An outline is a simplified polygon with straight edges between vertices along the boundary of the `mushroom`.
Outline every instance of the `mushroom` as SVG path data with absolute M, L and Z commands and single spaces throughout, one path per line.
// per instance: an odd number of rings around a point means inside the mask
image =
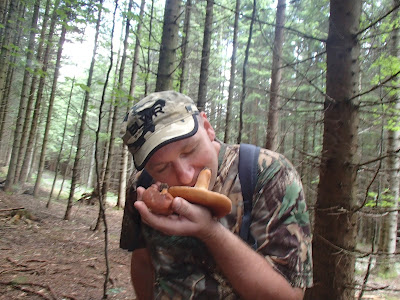
M 153 184 L 148 188 L 145 191 L 142 198 L 143 201 L 149 209 L 151 211 L 156 214 L 163 215 L 171 215 L 173 212 L 171 206 L 173 198 L 167 191 L 166 187 L 160 192 L 157 185 Z
M 205 168 L 200 172 L 196 183 L 194 187 L 184 186 L 173 186 L 168 188 L 168 193 L 175 197 L 181 197 L 192 203 L 201 205 L 206 207 L 211 210 L 211 211 L 215 217 L 220 218 L 226 215 L 231 212 L 232 206 L 231 200 L 226 196 L 222 194 L 208 190 L 209 185 L 211 177 L 211 169 Z

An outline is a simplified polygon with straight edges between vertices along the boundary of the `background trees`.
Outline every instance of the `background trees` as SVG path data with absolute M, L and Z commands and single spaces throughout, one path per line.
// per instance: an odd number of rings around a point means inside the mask
M 366 286 L 355 286 L 352 279 L 338 274 L 353 274 L 354 261 L 366 255 L 372 267 L 377 257 L 385 267 L 395 264 L 399 180 L 399 74 L 400 66 L 398 54 L 399 0 L 365 1 L 280 1 L 264 0 L 218 1 L 108 0 L 100 1 L 20 0 L 0 2 L 0 150 L 1 178 L 7 179 L 5 187 L 11 191 L 35 181 L 38 196 L 44 190 L 41 171 L 58 171 L 68 180 L 64 187 L 70 199 L 68 210 L 84 192 L 92 192 L 95 180 L 94 156 L 96 143 L 99 156 L 98 167 L 108 170 L 106 182 L 97 178 L 106 191 L 117 194 L 125 175 L 134 171 L 131 159 L 125 164 L 126 151 L 118 138 L 114 140 L 115 128 L 133 102 L 156 90 L 167 89 L 181 90 L 203 106 L 220 139 L 229 142 L 241 141 L 275 148 L 292 160 L 302 177 L 309 206 L 317 225 L 315 230 L 316 280 L 323 280 L 321 272 L 336 259 L 333 253 L 340 251 L 347 254 L 346 259 L 338 259 L 333 274 L 335 291 L 329 295 L 350 295 Z M 110 38 L 116 6 L 115 34 Z M 106 77 L 113 58 L 113 71 Z M 105 98 L 103 109 L 100 113 L 101 98 Z M 358 240 L 344 241 L 356 235 Z M 338 15 L 342 10 L 349 13 L 344 16 Z M 64 45 L 58 40 L 65 35 Z M 335 52 L 340 45 L 343 53 Z M 280 99 L 274 105 L 269 100 Z M 99 142 L 95 143 L 97 129 Z

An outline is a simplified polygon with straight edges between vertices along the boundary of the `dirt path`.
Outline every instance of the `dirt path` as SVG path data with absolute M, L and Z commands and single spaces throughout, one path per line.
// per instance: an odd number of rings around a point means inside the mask
M 28 195 L 9 195 L 0 190 L 0 300 L 19 299 L 102 299 L 103 291 L 105 266 L 104 255 L 104 232 L 94 232 L 89 228 L 96 223 L 98 211 L 97 206 L 89 206 L 78 204 L 74 206 L 71 221 L 63 221 L 66 204 L 53 202 L 51 209 L 45 209 L 45 200 L 40 200 Z M 129 273 L 130 263 L 130 254 L 119 248 L 119 236 L 122 217 L 123 212 L 108 207 L 106 214 L 109 232 L 109 248 L 110 280 L 108 284 L 108 299 L 136 299 L 130 283 Z M 372 275 L 369 281 L 369 286 L 375 291 L 365 292 L 363 299 L 388 300 L 400 299 L 400 278 L 382 279 Z M 1 211 L 5 209 L 24 207 L 20 212 L 24 212 L 21 218 L 14 216 L 15 212 Z M 364 276 L 363 272 L 356 277 L 360 284 Z
M 0 190 L 0 299 L 101 299 L 103 294 L 105 266 L 104 251 L 104 232 L 94 232 L 89 228 L 96 222 L 98 211 L 97 206 L 86 206 L 78 203 L 73 209 L 71 222 L 62 220 L 66 207 L 65 203 L 54 203 L 50 209 L 45 209 L 45 202 L 28 195 L 9 195 Z M 109 247 L 110 279 L 108 285 L 108 299 L 136 299 L 130 283 L 129 274 L 130 254 L 118 248 L 122 211 L 107 208 L 107 220 L 109 232 Z M 24 207 L 22 217 L 12 216 L 17 212 L 1 211 L 5 209 Z

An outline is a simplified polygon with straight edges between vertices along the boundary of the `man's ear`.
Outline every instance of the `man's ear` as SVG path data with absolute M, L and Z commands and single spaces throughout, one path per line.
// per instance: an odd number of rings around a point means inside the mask
M 203 126 L 206 131 L 207 134 L 211 141 L 214 141 L 216 136 L 214 128 L 212 126 L 206 116 L 205 112 L 200 112 L 200 117 L 202 120 Z

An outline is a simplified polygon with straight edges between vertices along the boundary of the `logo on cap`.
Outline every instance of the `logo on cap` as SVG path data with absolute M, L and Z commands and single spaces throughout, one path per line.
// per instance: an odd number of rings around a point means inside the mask
M 163 109 L 166 103 L 166 101 L 162 99 L 159 99 L 150 107 L 137 112 L 138 119 L 134 123 L 127 127 L 127 130 L 132 136 L 136 141 L 128 146 L 141 147 L 146 141 L 145 136 L 148 131 L 154 133 L 155 129 L 153 118 L 156 117 L 160 113 L 165 113 Z

